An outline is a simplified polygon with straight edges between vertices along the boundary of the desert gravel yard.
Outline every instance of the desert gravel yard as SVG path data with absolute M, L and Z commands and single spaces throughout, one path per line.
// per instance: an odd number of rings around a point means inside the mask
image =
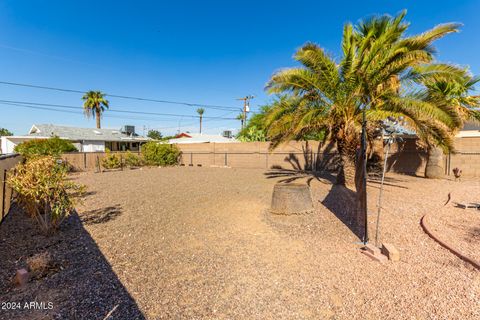
M 381 222 L 381 239 L 400 249 L 401 261 L 378 264 L 359 252 L 359 240 L 349 228 L 348 215 L 351 192 L 332 184 L 329 176 L 316 177 L 289 171 L 268 171 L 247 169 L 174 167 L 170 168 L 151 168 L 99 174 L 83 173 L 74 175 L 73 179 L 88 186 L 89 194 L 78 209 L 81 221 L 115 275 L 146 319 L 480 319 L 480 272 L 441 247 L 424 233 L 419 224 L 420 218 L 427 212 L 449 209 L 454 201 L 480 201 L 480 184 L 475 180 L 458 182 L 433 180 L 390 174 L 386 182 L 384 210 Z M 269 205 L 273 185 L 280 181 L 301 181 L 310 183 L 316 212 L 311 215 L 294 219 L 273 217 L 265 212 Z M 121 304 L 112 314 L 112 319 L 132 319 L 122 309 L 121 296 L 112 288 L 103 292 L 111 306 Z M 379 182 L 369 181 L 370 228 L 373 236 Z M 470 220 L 478 233 L 468 248 L 478 254 L 479 212 L 476 217 Z M 449 192 L 453 202 L 444 207 Z M 104 312 L 97 317 L 103 319 Z

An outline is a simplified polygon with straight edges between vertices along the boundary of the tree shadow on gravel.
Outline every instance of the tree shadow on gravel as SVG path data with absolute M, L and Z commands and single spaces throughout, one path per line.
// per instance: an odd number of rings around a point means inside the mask
M 314 180 L 318 181 L 322 183 L 327 183 L 329 184 L 334 183 L 336 177 L 328 173 L 321 172 L 307 171 L 296 170 L 280 169 L 275 169 L 269 171 L 264 174 L 268 179 L 273 179 L 282 178 L 278 180 L 281 183 L 289 183 L 294 182 L 300 179 L 306 179 L 306 183 L 310 186 L 311 182 Z
M 384 180 L 384 185 L 403 189 L 409 189 L 409 188 L 403 185 L 399 184 L 399 182 L 403 182 L 403 180 L 395 179 L 397 178 L 388 177 L 386 176 Z M 377 188 L 379 188 L 381 184 L 381 177 L 369 176 L 367 180 L 368 184 L 372 187 Z M 378 187 L 376 186 L 374 185 L 378 185 Z
M 105 223 L 116 218 L 122 214 L 122 208 L 120 204 L 115 205 L 106 207 L 98 209 L 82 212 L 81 217 L 82 222 L 88 225 Z
M 356 194 L 354 191 L 347 188 L 341 185 L 333 184 L 332 187 L 327 195 L 321 203 L 330 211 L 344 224 L 350 229 L 352 233 L 360 239 L 361 237 L 355 216 L 356 210 Z
M 10 213 L 0 227 L 0 301 L 19 302 L 22 306 L 27 302 L 35 301 L 48 303 L 53 302 L 53 309 L 41 310 L 26 309 L 14 310 L 0 310 L 0 319 L 102 319 L 113 310 L 109 319 L 146 319 L 139 308 L 119 279 L 89 233 L 85 230 L 79 217 L 76 213 L 69 216 L 56 233 L 50 236 L 44 236 L 34 222 L 25 215 L 17 206 L 13 206 Z M 37 280 L 30 280 L 24 288 L 16 288 L 11 281 L 17 269 L 26 268 L 26 258 L 46 251 L 50 253 L 55 264 L 58 268 L 54 273 Z

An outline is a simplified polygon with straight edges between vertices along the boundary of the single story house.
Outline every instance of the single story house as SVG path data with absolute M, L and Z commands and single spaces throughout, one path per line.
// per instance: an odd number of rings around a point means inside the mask
M 462 130 L 457 134 L 457 137 L 465 138 L 470 137 L 480 137 L 480 124 L 475 123 L 471 122 L 466 122 Z
M 104 152 L 107 148 L 112 151 L 124 151 L 129 150 L 134 151 L 138 151 L 141 144 L 152 140 L 146 137 L 136 135 L 134 126 L 124 126 L 121 130 L 113 129 L 107 129 L 85 128 L 55 125 L 51 124 L 33 124 L 27 135 L 17 136 L 5 136 L 0 138 L 1 142 L 0 147 L 3 154 L 13 153 L 15 146 L 22 142 L 34 139 L 47 139 L 54 136 L 71 141 L 79 152 Z
M 168 144 L 179 144 L 200 143 L 228 143 L 239 142 L 234 138 L 230 138 L 220 135 L 197 134 L 191 133 L 181 133 L 177 135 L 176 134 L 175 138 L 168 140 Z

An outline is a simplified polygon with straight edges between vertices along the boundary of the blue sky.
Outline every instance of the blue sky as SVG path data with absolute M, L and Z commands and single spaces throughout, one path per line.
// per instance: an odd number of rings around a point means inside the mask
M 411 22 L 410 34 L 417 33 L 443 22 L 462 22 L 462 33 L 452 35 L 437 42 L 438 59 L 469 66 L 474 74 L 480 74 L 480 18 L 480 1 L 406 1 L 383 0 L 343 1 L 294 1 L 283 4 L 277 1 L 86 1 L 5 0 L 0 2 L 0 81 L 16 82 L 80 90 L 99 89 L 107 93 L 241 108 L 241 102 L 234 99 L 250 94 L 257 96 L 251 103 L 254 110 L 270 100 L 263 90 L 270 75 L 277 69 L 294 65 L 291 58 L 296 48 L 308 41 L 316 42 L 333 54 L 338 54 L 343 24 L 349 21 L 354 22 L 373 14 L 395 14 L 404 9 L 408 9 L 407 20 Z M 26 133 L 33 123 L 52 123 L 77 126 L 95 127 L 95 120 L 87 120 L 80 114 L 28 109 L 0 104 L 0 125 L 20 134 Z M 178 129 L 195 132 L 198 128 L 197 120 L 191 118 L 132 116 L 128 119 L 119 119 L 120 115 L 106 112 L 102 127 L 117 128 L 124 124 L 133 124 L 141 134 L 144 127 L 158 129 L 164 133 L 175 133 Z M 0 85 L 0 100 L 24 101 L 81 106 L 81 95 Z M 110 98 L 111 110 L 127 110 L 196 115 L 193 107 Z M 205 132 L 217 134 L 226 129 L 239 128 L 239 121 L 210 119 L 204 123 Z M 240 112 L 206 109 L 205 116 L 234 117 Z

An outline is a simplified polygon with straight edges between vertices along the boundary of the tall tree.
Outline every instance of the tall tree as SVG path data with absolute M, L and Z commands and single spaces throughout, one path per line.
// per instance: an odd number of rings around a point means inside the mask
M 200 120 L 199 125 L 200 123 L 199 132 L 201 135 L 202 131 L 202 125 L 203 115 L 205 111 L 205 109 L 203 108 L 199 108 L 198 107 L 197 112 L 199 115 L 199 122 Z
M 12 136 L 13 134 L 12 132 L 5 128 L 0 128 L 0 136 Z
M 147 134 L 147 138 L 148 137 L 155 140 L 160 140 L 162 139 L 162 135 L 160 131 L 156 130 L 149 130 Z
M 437 26 L 421 34 L 408 37 L 404 35 L 410 24 L 404 22 L 405 11 L 394 17 L 386 16 L 374 16 L 355 25 L 347 24 L 344 28 L 342 43 L 342 55 L 338 62 L 317 45 L 312 43 L 307 43 L 297 51 L 294 57 L 303 67 L 284 69 L 274 74 L 266 87 L 270 93 L 289 95 L 269 114 L 269 136 L 276 144 L 293 139 L 303 132 L 324 131 L 328 134 L 328 138 L 335 143 L 341 159 L 337 179 L 338 183 L 354 186 L 356 152 L 359 146 L 361 117 L 364 109 L 369 125 L 369 132 L 373 132 L 379 121 L 389 116 L 397 117 L 403 116 L 408 127 L 416 130 L 427 123 L 427 119 L 445 120 L 449 117 L 433 104 L 424 101 L 411 92 L 403 93 L 402 86 L 414 86 L 422 80 L 434 78 L 439 79 L 452 76 L 458 72 L 457 68 L 444 64 L 433 63 L 435 49 L 432 45 L 434 41 L 450 33 L 457 32 L 459 26 L 455 24 L 445 24 Z
M 109 101 L 105 98 L 105 94 L 100 91 L 87 91 L 82 98 L 84 101 L 83 107 L 85 116 L 89 118 L 92 116 L 96 118 L 96 126 L 99 130 L 101 127 L 101 117 L 104 111 L 109 108 Z

